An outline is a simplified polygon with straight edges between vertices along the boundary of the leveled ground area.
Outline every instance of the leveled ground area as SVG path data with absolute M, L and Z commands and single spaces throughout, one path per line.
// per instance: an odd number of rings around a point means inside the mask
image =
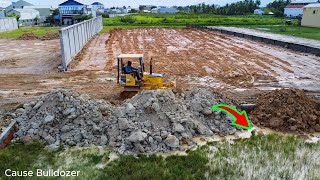
M 254 131 L 245 131 L 231 125 L 232 119 L 224 113 L 211 110 L 211 106 L 218 103 L 224 103 L 234 106 L 238 103 L 213 90 L 223 93 L 227 91 L 240 92 L 244 96 L 250 96 L 255 92 L 282 87 L 295 87 L 319 92 L 319 75 L 320 57 L 298 53 L 284 49 L 212 32 L 188 29 L 160 28 L 135 28 L 137 29 L 117 30 L 99 35 L 92 39 L 72 64 L 68 73 L 58 72 L 57 67 L 60 62 L 58 41 L 24 40 L 0 40 L 1 47 L 0 96 L 0 120 L 15 120 L 17 127 L 14 139 L 4 150 L 0 150 L 0 178 L 6 169 L 19 170 L 71 170 L 80 171 L 78 179 L 88 178 L 105 179 L 182 179 L 187 177 L 191 179 L 262 179 L 315 179 L 319 178 L 319 135 L 314 132 L 320 132 L 320 105 L 306 97 L 305 92 L 300 90 L 282 90 L 260 95 L 256 101 L 258 108 L 248 115 L 254 124 Z M 178 87 L 178 93 L 170 90 L 143 91 L 132 98 L 120 103 L 118 99 L 121 88 L 116 83 L 116 56 L 121 53 L 144 53 L 148 71 L 149 59 L 153 58 L 155 72 L 163 73 L 166 80 L 176 80 Z M 298 134 L 298 136 L 284 135 L 283 131 Z M 271 129 L 276 130 L 278 135 L 268 135 Z M 11 61 L 12 56 L 19 60 Z M 17 55 L 12 49 L 16 47 Z M 236 93 L 234 99 L 240 98 Z M 199 90 L 195 87 L 206 87 Z M 190 88 L 194 91 L 183 91 Z M 152 153 L 142 155 L 136 153 Z
M 17 102 L 59 88 L 67 88 L 95 95 L 100 98 L 117 99 L 120 89 L 116 83 L 116 56 L 121 53 L 144 53 L 146 62 L 146 69 L 149 70 L 149 59 L 153 57 L 154 67 L 154 72 L 163 73 L 166 79 L 176 81 L 179 89 L 191 89 L 195 87 L 210 87 L 222 90 L 262 90 L 283 87 L 293 87 L 315 91 L 319 91 L 320 75 L 318 69 L 320 65 L 320 58 L 309 54 L 298 53 L 277 47 L 217 33 L 190 29 L 162 28 L 133 28 L 135 29 L 116 30 L 99 35 L 92 40 L 73 64 L 68 74 L 56 71 L 60 61 L 59 40 L 44 41 L 38 40 L 16 40 L 0 39 L 0 79 L 0 104 Z
M 121 53 L 141 53 L 145 55 L 147 68 L 149 59 L 153 58 L 155 72 L 164 73 L 168 79 L 176 79 L 178 83 L 187 81 L 189 84 L 193 84 L 225 89 L 239 87 L 257 87 L 264 88 L 272 86 L 279 86 L 296 87 L 311 90 L 318 90 L 320 74 L 316 71 L 320 64 L 320 58 L 312 55 L 301 54 L 276 47 L 264 44 L 254 42 L 243 39 L 211 32 L 188 29 L 156 28 L 140 28 L 136 29 L 132 29 L 112 31 L 107 46 L 109 58 L 111 57 L 106 65 L 106 70 L 113 72 L 115 71 L 116 62 L 115 57 Z
M 54 71 L 57 71 L 57 67 L 60 63 L 60 49 L 59 40 L 42 41 L 38 40 L 20 40 L 4 39 L 0 39 L 0 74 L 41 74 Z

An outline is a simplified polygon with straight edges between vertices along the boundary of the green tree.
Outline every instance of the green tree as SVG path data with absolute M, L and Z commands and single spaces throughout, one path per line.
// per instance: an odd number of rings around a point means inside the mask
M 40 19 L 39 16 L 36 16 L 34 19 L 35 25 L 38 25 Z
M 59 15 L 59 9 L 57 8 L 53 10 L 51 15 L 46 18 L 47 21 L 51 23 L 49 24 L 54 24 L 54 16 Z
M 284 14 L 284 9 L 289 3 L 290 5 L 290 0 L 276 0 L 268 4 L 267 5 L 266 7 L 271 11 L 273 12 L 275 16 L 280 17 L 282 17 Z
M 17 15 L 14 13 L 7 15 L 7 17 L 15 17 L 18 22 L 20 18 L 20 15 Z

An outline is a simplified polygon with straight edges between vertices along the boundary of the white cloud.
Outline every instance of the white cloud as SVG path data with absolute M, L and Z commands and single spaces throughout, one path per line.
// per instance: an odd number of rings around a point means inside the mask
M 0 0 L 0 7 L 6 7 L 12 4 L 10 3 L 13 1 L 9 0 Z

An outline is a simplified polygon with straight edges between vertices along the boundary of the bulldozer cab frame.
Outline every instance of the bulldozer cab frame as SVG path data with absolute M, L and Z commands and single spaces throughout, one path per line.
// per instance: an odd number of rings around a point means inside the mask
M 121 75 L 126 73 L 124 71 L 124 67 L 123 60 L 125 59 L 136 60 L 134 59 L 139 60 L 139 68 L 141 72 L 139 72 L 143 77 L 143 72 L 145 71 L 144 64 L 144 55 L 142 54 L 121 54 L 117 56 L 117 83 L 120 84 L 121 79 Z

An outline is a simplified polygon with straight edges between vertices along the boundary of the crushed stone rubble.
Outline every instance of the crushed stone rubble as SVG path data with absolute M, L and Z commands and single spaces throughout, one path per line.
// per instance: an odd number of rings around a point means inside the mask
M 211 136 L 215 134 L 222 136 L 235 134 L 237 129 L 229 124 L 233 120 L 224 113 L 219 111 L 211 111 L 211 106 L 221 101 L 212 92 L 205 90 L 196 90 L 185 93 L 175 94 L 170 90 L 149 90 L 140 92 L 132 98 L 127 100 L 120 105 L 115 106 L 104 100 L 95 100 L 86 95 L 66 90 L 56 90 L 40 98 L 39 100 L 25 104 L 14 112 L 16 116 L 18 130 L 15 134 L 15 139 L 18 140 L 34 139 L 43 140 L 48 144 L 48 148 L 53 150 L 57 149 L 61 146 L 77 146 L 81 147 L 94 145 L 101 146 L 108 146 L 116 152 L 121 154 L 140 153 L 150 153 L 167 152 L 177 150 L 183 150 L 194 147 L 196 143 L 193 138 L 200 135 Z

